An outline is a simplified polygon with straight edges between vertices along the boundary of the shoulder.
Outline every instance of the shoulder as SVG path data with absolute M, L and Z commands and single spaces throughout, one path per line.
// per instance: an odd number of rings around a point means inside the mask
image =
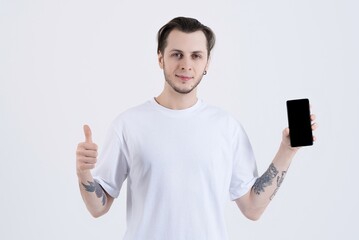
M 146 119 L 150 111 L 151 105 L 149 101 L 147 101 L 143 103 L 136 106 L 131 107 L 120 113 L 112 120 L 111 124 L 111 128 L 115 130 L 120 130 L 132 123 L 133 123 L 140 120 Z
M 222 122 L 228 126 L 231 127 L 241 127 L 241 124 L 239 120 L 237 119 L 229 112 L 220 107 L 214 105 L 206 104 L 205 105 L 204 110 L 210 119 L 213 119 L 217 121 Z
M 151 102 L 147 101 L 143 103 L 136 106 L 131 107 L 120 113 L 115 117 L 114 122 L 120 122 L 124 120 L 133 118 L 134 117 L 138 117 L 139 115 L 143 115 L 147 113 L 150 109 L 151 104 L 149 103 Z

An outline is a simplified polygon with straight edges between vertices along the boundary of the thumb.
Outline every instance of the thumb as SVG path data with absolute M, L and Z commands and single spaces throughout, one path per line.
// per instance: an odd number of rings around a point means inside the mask
M 85 142 L 90 143 L 92 143 L 92 133 L 90 127 L 88 125 L 84 125 L 83 128 L 85 136 Z

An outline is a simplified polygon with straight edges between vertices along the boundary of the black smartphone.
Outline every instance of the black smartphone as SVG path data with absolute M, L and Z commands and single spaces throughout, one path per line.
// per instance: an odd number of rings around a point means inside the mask
M 304 146 L 308 146 L 313 145 L 313 139 L 311 123 L 310 114 L 310 107 L 308 99 L 296 99 L 294 100 L 288 100 L 286 103 L 287 107 L 288 121 L 291 146 L 294 147 Z

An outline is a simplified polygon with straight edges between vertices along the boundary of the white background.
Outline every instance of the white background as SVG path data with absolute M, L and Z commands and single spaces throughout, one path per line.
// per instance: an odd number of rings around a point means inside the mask
M 319 127 L 315 134 L 318 139 L 314 146 L 302 149 L 297 155 L 278 194 L 259 221 L 252 222 L 244 218 L 233 202 L 228 201 L 226 216 L 230 239 L 358 239 L 359 196 L 357 183 L 358 161 L 357 152 L 359 128 L 359 97 L 358 68 L 359 64 L 358 1 L 340 0 L 316 0 L 188 1 L 132 1 L 128 0 L 108 1 L 70 0 L 54 1 L 36 0 L 30 1 L 0 0 L 0 219 L 0 239 L 34 239 L 38 240 L 77 239 L 121 239 L 125 230 L 125 199 L 126 191 L 122 191 L 109 213 L 102 218 L 94 219 L 88 213 L 80 197 L 75 169 L 75 148 L 84 138 L 81 126 L 86 123 L 92 127 L 94 140 L 101 147 L 109 124 L 116 115 L 128 108 L 139 104 L 160 93 L 163 86 L 163 75 L 157 64 L 156 47 L 156 33 L 161 26 L 176 16 L 193 16 L 216 31 L 217 40 L 208 74 L 200 85 L 199 96 L 208 102 L 230 111 L 246 128 L 255 152 L 260 173 L 265 171 L 273 157 L 280 142 L 282 129 L 287 125 L 285 100 L 306 97 L 310 99 L 313 113 L 317 115 Z

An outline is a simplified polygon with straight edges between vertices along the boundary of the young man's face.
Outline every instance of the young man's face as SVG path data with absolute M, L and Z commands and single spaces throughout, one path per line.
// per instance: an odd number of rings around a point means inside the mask
M 208 66 L 208 58 L 206 37 L 202 31 L 198 31 L 191 33 L 185 33 L 178 30 L 172 30 L 168 36 L 167 41 L 167 45 L 163 53 L 159 53 L 158 56 L 160 66 L 164 71 L 165 78 L 167 86 L 168 87 L 178 93 L 183 94 L 187 94 L 193 91 L 200 82 L 203 76 L 204 71 L 206 71 Z

